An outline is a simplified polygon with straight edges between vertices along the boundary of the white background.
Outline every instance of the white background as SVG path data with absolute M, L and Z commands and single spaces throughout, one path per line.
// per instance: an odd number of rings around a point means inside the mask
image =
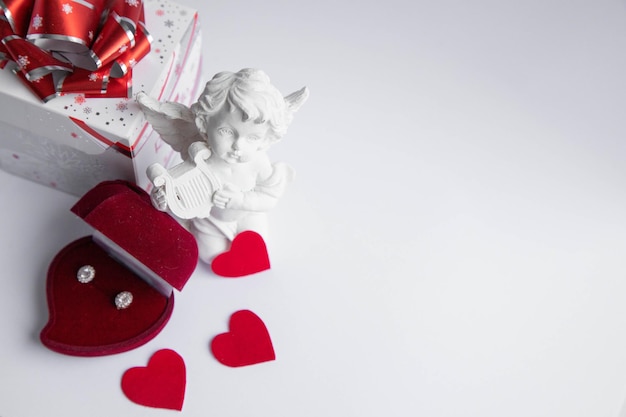
M 0 416 L 143 416 L 372 417 L 409 415 L 435 417 L 626 417 L 626 124 L 626 3 L 622 0 L 390 0 L 382 2 L 271 0 L 261 2 L 178 0 L 200 10 L 206 78 L 219 71 L 253 67 L 264 69 L 285 95 L 306 84 L 312 92 L 283 141 L 270 151 L 274 159 L 290 162 L 299 176 L 273 213 L 272 270 L 240 280 L 219 279 L 201 266 L 177 298 L 175 311 L 166 329 L 148 344 L 124 354 L 100 358 L 73 358 L 47 351 L 37 339 L 47 317 L 44 289 L 47 263 L 66 243 L 91 231 L 68 211 L 77 198 L 0 172 L 1 290 L 0 295 Z M 176 349 L 187 361 L 188 383 L 183 413 L 146 408 L 127 401 L 118 385 L 125 369 L 143 365 L 158 348 Z M 251 309 L 266 322 L 277 352 L 277 361 L 236 369 L 221 366 L 207 348 L 213 336 L 226 330 L 227 317 L 238 309 Z

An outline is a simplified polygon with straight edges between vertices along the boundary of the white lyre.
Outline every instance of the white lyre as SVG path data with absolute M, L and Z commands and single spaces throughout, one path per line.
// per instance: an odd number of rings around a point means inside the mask
M 169 170 L 156 162 L 147 168 L 147 175 L 155 187 L 164 187 L 166 203 L 170 211 L 176 216 L 182 219 L 189 219 L 199 217 L 206 217 L 212 204 L 212 197 L 214 192 L 222 188 L 221 182 L 211 171 L 205 162 L 212 153 L 205 142 L 194 142 L 188 148 L 189 158 L 181 163 L 169 169 Z

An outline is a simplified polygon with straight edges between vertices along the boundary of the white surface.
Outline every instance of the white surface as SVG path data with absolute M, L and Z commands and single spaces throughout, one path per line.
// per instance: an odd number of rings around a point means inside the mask
M 271 247 L 272 271 L 238 281 L 214 278 L 202 267 L 178 296 L 171 322 L 155 340 L 131 352 L 110 357 L 85 359 L 62 356 L 42 348 L 37 337 L 47 318 L 44 291 L 45 270 L 54 253 L 89 230 L 68 211 L 75 198 L 0 172 L 3 291 L 0 296 L 0 416 L 86 415 L 163 416 L 177 413 L 140 407 L 125 399 L 118 385 L 124 369 L 144 364 L 158 348 L 174 348 L 184 357 L 189 373 L 183 416 L 281 416 L 578 417 L 623 417 L 626 394 L 626 151 L 626 4 L 620 0 L 433 1 L 337 2 L 322 1 L 208 2 L 180 0 L 201 10 L 206 74 L 249 67 L 262 67 L 285 94 L 307 84 L 312 97 L 297 115 L 284 141 L 271 151 L 274 158 L 286 160 L 298 170 L 297 180 L 272 214 L 274 239 Z M 228 315 L 242 307 L 255 311 L 267 324 L 277 351 L 277 361 L 239 369 L 226 368 L 215 361 L 207 348 L 211 337 L 226 330 Z

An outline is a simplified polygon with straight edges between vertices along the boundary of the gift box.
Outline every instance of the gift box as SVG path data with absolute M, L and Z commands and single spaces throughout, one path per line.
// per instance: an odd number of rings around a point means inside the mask
M 141 91 L 161 101 L 174 101 L 189 105 L 195 100 L 204 84 L 201 75 L 201 39 L 198 15 L 195 10 L 167 1 L 144 0 L 145 28 L 152 39 L 150 52 L 132 67 L 132 89 L 124 89 L 124 97 L 94 97 L 98 94 L 80 93 L 65 93 L 44 102 L 15 74 L 7 68 L 0 71 L 0 169 L 79 196 L 104 180 L 122 179 L 133 182 L 145 189 L 150 185 L 144 170 L 154 161 L 170 167 L 175 154 L 150 127 L 132 96 Z M 112 78 L 108 84 L 115 84 Z
M 162 330 L 172 313 L 174 305 L 174 288 L 181 291 L 198 263 L 198 249 L 194 237 L 170 216 L 153 208 L 148 194 L 136 185 L 122 181 L 108 181 L 98 185 L 82 197 L 72 208 L 73 212 L 95 229 L 93 235 L 76 240 L 61 250 L 51 262 L 47 276 L 47 295 L 49 319 L 40 336 L 42 344 L 59 353 L 78 356 L 98 356 L 119 353 L 135 348 L 151 340 Z

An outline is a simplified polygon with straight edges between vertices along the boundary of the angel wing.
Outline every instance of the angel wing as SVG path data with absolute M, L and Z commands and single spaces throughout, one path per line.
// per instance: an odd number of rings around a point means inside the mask
M 141 92 L 136 95 L 136 100 L 148 121 L 165 142 L 169 144 L 176 151 L 180 153 L 183 160 L 188 160 L 188 148 L 192 143 L 203 140 L 195 124 L 195 117 L 189 108 L 183 104 L 172 102 L 161 102 L 148 96 L 145 92 Z
M 296 112 L 301 106 L 307 100 L 309 96 L 309 91 L 307 87 L 304 87 L 299 90 L 292 93 L 285 97 L 284 98 L 288 108 L 291 113 Z

